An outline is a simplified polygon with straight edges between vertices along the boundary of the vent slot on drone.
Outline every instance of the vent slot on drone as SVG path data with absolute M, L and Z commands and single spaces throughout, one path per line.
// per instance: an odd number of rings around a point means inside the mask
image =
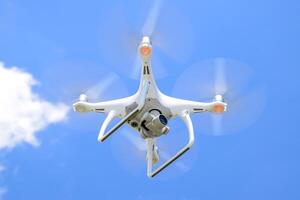
M 194 108 L 193 111 L 196 112 L 203 112 L 203 109 L 201 108 Z
M 104 112 L 105 111 L 104 108 L 99 108 L 101 109 L 95 109 L 97 113 L 98 112 Z
M 149 75 L 150 73 L 149 67 L 148 66 L 144 66 L 143 71 L 144 76 L 145 75 Z

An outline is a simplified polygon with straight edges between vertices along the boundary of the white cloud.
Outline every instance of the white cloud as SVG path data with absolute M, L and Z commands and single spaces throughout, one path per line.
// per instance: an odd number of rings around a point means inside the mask
M 40 98 L 38 94 L 34 93 L 31 89 L 33 85 L 37 84 L 37 82 L 30 73 L 25 72 L 16 67 L 6 68 L 3 63 L 0 62 L 0 137 L 0 149 L 15 147 L 18 144 L 25 142 L 37 146 L 39 143 L 36 137 L 37 132 L 45 128 L 50 124 L 62 121 L 66 119 L 69 108 L 65 104 L 61 103 L 54 104 Z

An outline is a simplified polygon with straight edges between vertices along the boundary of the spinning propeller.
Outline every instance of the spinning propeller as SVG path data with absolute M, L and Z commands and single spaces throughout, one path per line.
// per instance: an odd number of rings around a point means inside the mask
M 126 8 L 124 3 L 106 11 L 109 11 L 102 16 L 103 21 L 100 21 L 99 38 L 99 45 L 100 55 L 107 65 L 112 67 L 122 74 L 131 77 L 129 78 L 139 79 L 141 67 L 140 59 L 138 53 L 138 47 L 142 37 L 147 35 L 151 38 L 153 49 L 153 62 L 154 74 L 156 78 L 163 78 L 169 71 L 162 65 L 169 59 L 175 60 L 182 65 L 188 59 L 191 54 L 193 48 L 194 38 L 192 27 L 187 17 L 171 6 L 165 7 L 162 0 L 156 0 L 154 1 L 139 1 L 135 2 L 136 7 L 132 8 L 133 10 Z M 176 26 L 170 26 L 172 21 L 174 25 L 174 20 L 176 20 Z
M 53 80 L 53 84 L 59 84 L 58 89 L 62 95 L 64 101 L 67 102 L 73 103 L 79 100 L 82 101 L 88 101 L 93 102 L 110 100 L 128 96 L 128 92 L 127 88 L 121 79 L 119 75 L 104 68 L 100 68 L 97 66 L 89 65 L 85 63 L 79 63 L 79 61 L 76 65 L 72 63 L 71 67 L 70 65 L 63 63 L 57 65 L 59 69 L 57 69 L 55 73 L 64 73 L 65 68 L 70 68 L 68 75 L 69 78 L 65 78 L 63 86 L 61 88 L 61 84 L 54 82 L 58 80 Z
M 209 119 L 206 114 L 193 116 L 194 126 L 195 130 L 199 130 L 199 133 L 214 135 L 219 135 L 235 133 L 245 129 L 255 122 L 263 111 L 265 100 L 264 86 L 257 78 L 251 69 L 247 66 L 237 61 L 221 58 L 215 58 L 217 59 L 208 60 L 196 63 L 186 69 L 175 84 L 173 95 L 180 98 L 185 98 L 200 101 L 209 101 L 214 95 L 222 101 L 222 97 L 228 104 L 228 109 L 224 114 L 220 115 L 212 113 Z

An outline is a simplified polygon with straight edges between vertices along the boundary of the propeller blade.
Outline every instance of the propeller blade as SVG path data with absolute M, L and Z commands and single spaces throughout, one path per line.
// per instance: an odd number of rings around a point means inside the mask
M 68 95 L 72 97 L 70 101 L 75 102 L 79 100 L 79 96 L 83 94 L 86 95 L 88 101 L 90 102 L 105 101 L 124 97 L 128 96 L 127 88 L 126 87 L 121 81 L 120 77 L 116 74 L 107 72 L 106 76 L 87 84 L 82 83 L 81 85 L 73 86 L 69 86 L 66 90 L 70 91 Z M 80 80 L 79 83 L 80 85 Z
M 112 85 L 117 81 L 119 77 L 115 74 L 114 73 L 110 73 L 97 83 L 94 85 L 88 88 L 84 94 L 86 94 L 90 100 L 98 100 L 102 98 L 103 98 L 105 92 L 110 92 Z
M 215 66 L 215 94 L 218 95 L 224 95 L 227 91 L 227 84 L 225 75 L 226 73 L 225 69 L 226 61 L 224 58 L 218 58 L 214 60 Z
M 96 64 L 87 62 L 77 61 L 72 61 L 64 60 L 57 63 L 52 64 L 46 67 L 45 74 L 50 85 L 46 88 L 51 88 L 49 93 L 54 91 L 53 96 L 57 97 L 61 101 L 68 103 L 70 105 L 79 99 L 79 95 L 83 94 L 87 95 L 88 100 L 92 102 L 95 101 L 102 101 L 120 98 L 128 96 L 128 91 L 126 86 L 123 82 L 120 76 Z M 64 74 L 64 76 L 57 76 L 57 74 Z
M 199 128 L 204 133 L 212 135 L 220 135 L 229 134 L 241 131 L 253 124 L 259 117 L 264 109 L 265 101 L 265 93 L 264 86 L 255 75 L 252 69 L 245 65 L 237 61 L 221 58 L 208 60 L 194 64 L 187 69 L 179 78 L 175 85 L 173 95 L 176 97 L 198 101 L 212 101 L 214 96 L 218 94 L 223 95 L 224 99 L 228 104 L 228 108 L 226 112 L 220 115 L 218 114 L 210 113 L 210 117 L 196 115 L 193 117 L 195 122 L 195 128 Z
M 156 1 L 135 2 L 135 7 L 131 9 L 131 8 L 126 7 L 125 3 L 120 2 L 119 5 L 107 10 L 103 17 L 100 17 L 104 20 L 99 22 L 100 26 L 99 31 L 99 43 L 100 57 L 104 60 L 106 65 L 114 67 L 118 72 L 131 78 L 136 79 L 140 77 L 141 66 L 138 53 L 138 47 L 141 40 L 144 35 L 150 36 L 152 43 L 153 50 L 152 61 L 153 70 L 156 78 L 162 78 L 167 75 L 166 71 L 162 65 L 170 59 L 182 62 L 186 61 L 190 54 L 194 43 L 192 27 L 188 21 L 187 17 L 171 6 L 164 9 L 162 0 L 154 0 Z M 172 23 L 176 19 L 176 24 Z
M 156 27 L 157 22 L 160 12 L 160 11 L 162 4 L 162 0 L 154 0 L 147 17 L 144 24 L 143 23 L 142 29 L 142 33 L 144 36 L 148 36 L 150 37 L 152 36 L 154 31 Z
M 153 49 L 158 49 L 160 52 L 160 56 L 168 58 L 169 61 L 174 61 L 180 64 L 179 67 L 186 63 L 192 54 L 195 46 L 195 32 L 192 24 L 189 18 L 187 13 L 183 13 L 178 7 L 168 5 L 168 7 L 161 10 L 158 23 L 157 22 L 156 28 L 152 36 Z M 173 21 L 176 20 L 176 23 Z

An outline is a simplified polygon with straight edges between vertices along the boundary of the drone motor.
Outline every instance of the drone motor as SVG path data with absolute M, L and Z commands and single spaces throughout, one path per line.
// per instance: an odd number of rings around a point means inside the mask
M 87 95 L 83 94 L 82 93 L 79 97 L 79 101 L 84 102 L 88 102 L 88 98 Z

